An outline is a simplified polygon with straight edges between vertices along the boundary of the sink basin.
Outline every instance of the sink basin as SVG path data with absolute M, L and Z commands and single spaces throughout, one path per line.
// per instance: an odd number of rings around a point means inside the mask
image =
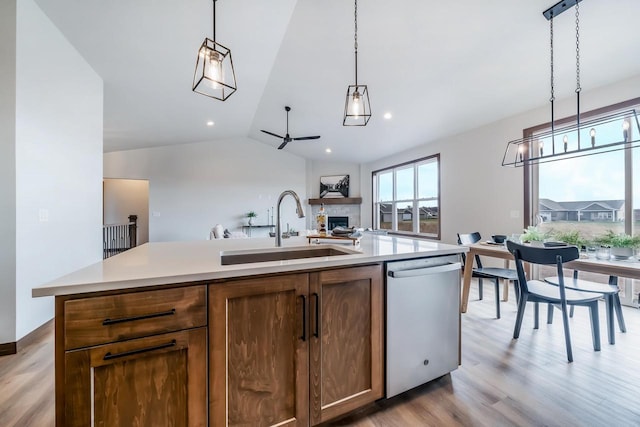
M 221 265 L 232 265 L 264 262 L 289 260 L 320 257 L 326 257 L 357 254 L 360 252 L 344 248 L 324 246 L 319 246 L 315 247 L 304 247 L 278 248 L 249 251 L 226 251 L 221 253 Z

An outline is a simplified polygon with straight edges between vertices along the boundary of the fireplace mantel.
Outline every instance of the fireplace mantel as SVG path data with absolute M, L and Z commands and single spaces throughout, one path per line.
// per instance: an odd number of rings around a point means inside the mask
M 327 205 L 344 204 L 362 204 L 362 197 L 352 197 L 348 198 L 311 198 L 307 200 L 310 205 L 319 205 L 323 204 Z

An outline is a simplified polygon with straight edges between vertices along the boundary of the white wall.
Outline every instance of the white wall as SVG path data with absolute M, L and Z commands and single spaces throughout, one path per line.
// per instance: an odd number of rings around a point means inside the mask
M 362 166 L 361 175 L 363 203 L 363 226 L 371 225 L 371 172 L 378 169 L 438 153 L 441 153 L 441 219 L 442 242 L 455 244 L 457 232 L 479 231 L 483 235 L 520 233 L 524 223 L 523 214 L 523 168 L 502 168 L 501 164 L 507 142 L 521 137 L 523 129 L 550 121 L 550 106 L 544 107 L 486 125 L 477 129 L 424 145 Z M 612 85 L 582 92 L 581 100 L 583 112 L 640 96 L 640 76 Z M 575 98 L 556 100 L 556 118 L 568 117 L 575 114 Z
M 15 61 L 16 53 L 16 0 L 0 1 L 0 156 L 0 344 L 15 341 L 15 248 L 16 239 L 15 218 L 15 204 L 16 200 L 15 185 L 16 180 L 15 169 L 15 101 L 16 91 L 15 87 L 16 75 Z
M 53 298 L 31 298 L 31 288 L 102 259 L 102 171 L 103 93 L 102 80 L 71 45 L 32 0 L 20 0 L 17 5 L 16 116 L 16 340 L 20 338 L 53 317 Z M 41 221 L 41 214 L 48 217 L 46 221 Z
M 149 233 L 150 242 L 180 240 L 199 240 L 208 238 L 210 229 L 218 223 L 232 231 L 240 231 L 247 220 L 244 216 L 250 209 L 258 213 L 255 224 L 266 224 L 269 220 L 267 211 L 276 205 L 278 197 L 283 190 L 293 189 L 299 196 L 305 206 L 307 195 L 305 160 L 282 150 L 278 150 L 248 138 L 236 138 L 228 140 L 105 153 L 104 158 L 104 178 L 148 179 L 150 212 Z M 282 224 L 285 228 L 287 223 L 298 230 L 305 229 L 305 220 L 296 218 L 294 199 L 287 197 L 282 202 Z
M 103 224 L 125 224 L 129 222 L 128 216 L 132 215 L 137 215 L 137 246 L 146 243 L 149 239 L 149 182 L 145 180 L 115 179 L 105 179 L 103 185 Z

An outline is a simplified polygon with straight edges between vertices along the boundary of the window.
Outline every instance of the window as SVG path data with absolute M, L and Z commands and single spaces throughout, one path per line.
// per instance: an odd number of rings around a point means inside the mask
M 583 239 L 589 240 L 611 229 L 614 233 L 639 234 L 638 222 L 640 215 L 640 149 L 625 150 L 599 153 L 593 155 L 534 165 L 525 168 L 525 188 L 529 190 L 524 202 L 532 208 L 525 215 L 542 230 L 554 234 L 567 231 L 579 232 Z M 640 291 L 640 282 L 621 278 L 619 282 L 621 290 L 621 298 L 627 305 L 635 305 Z M 598 110 L 598 115 L 610 114 L 637 106 L 640 100 L 635 100 Z M 587 280 L 607 281 L 607 277 L 585 273 L 580 273 Z M 622 128 L 622 119 L 618 122 L 612 122 L 606 132 L 619 132 Z M 544 130 L 544 125 L 525 131 L 525 136 Z M 562 144 L 562 136 L 556 135 L 555 145 Z M 546 148 L 554 143 L 549 139 L 542 142 Z
M 373 198 L 374 225 L 377 229 L 423 235 L 427 237 L 439 239 L 440 233 L 439 154 L 373 172 L 372 176 L 374 197 Z

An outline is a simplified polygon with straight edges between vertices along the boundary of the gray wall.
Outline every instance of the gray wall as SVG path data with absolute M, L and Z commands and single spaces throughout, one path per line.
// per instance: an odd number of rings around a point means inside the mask
M 20 0 L 17 4 L 16 46 L 15 161 L 16 181 L 15 225 L 16 235 L 15 256 L 15 339 L 18 340 L 54 316 L 53 298 L 31 298 L 32 288 L 87 265 L 101 260 L 102 239 L 101 234 L 102 200 L 102 109 L 103 101 L 102 80 L 78 53 L 32 0 Z
M 0 59 L 0 115 L 0 343 L 15 342 L 15 282 L 16 278 L 15 261 L 16 234 L 15 223 L 16 194 L 15 185 L 16 181 L 15 158 L 15 127 L 16 69 L 15 65 L 16 53 L 16 0 L 2 0 L 0 4 Z
M 283 190 L 291 189 L 297 192 L 301 199 L 306 199 L 305 160 L 282 150 L 278 150 L 248 138 L 236 138 L 228 140 L 105 153 L 104 158 L 105 178 L 148 179 L 150 212 L 149 241 L 199 240 L 208 238 L 210 230 L 218 223 L 232 231 L 240 231 L 243 224 L 247 224 L 246 212 L 252 210 L 259 214 L 254 224 L 266 224 L 269 220 L 267 211 L 276 206 L 278 196 Z M 283 227 L 288 223 L 298 231 L 306 228 L 305 220 L 296 217 L 294 200 L 288 196 L 282 203 Z M 256 229 L 252 235 L 256 236 L 261 233 Z M 262 235 L 266 235 L 266 229 L 262 229 Z
M 362 165 L 361 175 L 363 203 L 363 225 L 371 224 L 371 171 L 438 153 L 441 153 L 441 195 L 442 241 L 446 243 L 456 243 L 456 232 L 480 231 L 482 235 L 521 233 L 524 222 L 523 213 L 523 168 L 501 167 L 505 148 L 508 141 L 521 138 L 523 129 L 550 121 L 550 107 L 546 106 L 482 126 L 474 130 L 429 143 L 378 161 Z M 640 96 L 640 76 L 604 87 L 582 91 L 581 98 L 583 112 Z M 568 117 L 575 114 L 575 97 L 556 101 L 556 118 Z

